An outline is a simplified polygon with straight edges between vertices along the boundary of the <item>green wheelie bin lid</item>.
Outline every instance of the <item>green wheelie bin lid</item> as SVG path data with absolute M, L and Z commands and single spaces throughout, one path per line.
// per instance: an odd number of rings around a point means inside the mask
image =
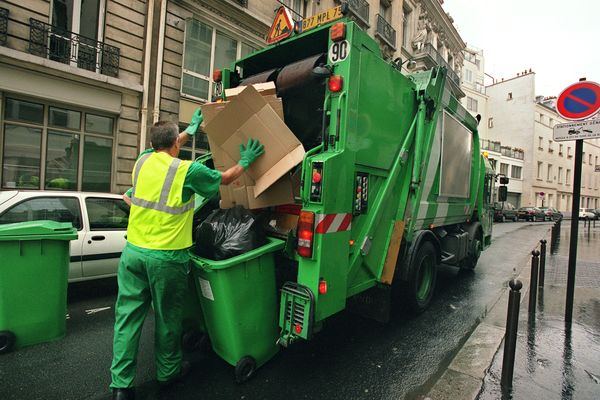
M 41 239 L 56 240 L 72 240 L 77 239 L 77 232 L 71 223 L 51 221 L 52 220 L 38 220 L 34 221 L 30 221 L 0 225 L 0 241 L 17 240 L 37 240 Z

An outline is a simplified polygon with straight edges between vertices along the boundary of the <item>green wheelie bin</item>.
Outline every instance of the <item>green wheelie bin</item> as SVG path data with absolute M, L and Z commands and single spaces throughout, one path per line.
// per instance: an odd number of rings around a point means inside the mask
M 70 260 L 69 241 L 77 238 L 77 233 L 71 223 L 60 223 L 53 221 L 40 220 L 27 222 L 0 225 L 0 310 L 0 353 L 5 353 L 17 348 L 62 338 L 66 331 L 66 307 L 69 264 Z
M 224 260 L 216 261 L 200 257 L 192 253 L 191 257 L 197 290 L 205 320 L 206 328 L 214 351 L 227 362 L 235 367 L 235 378 L 238 383 L 244 382 L 251 377 L 256 369 L 264 364 L 278 352 L 278 312 L 277 293 L 273 252 L 284 248 L 285 241 L 269 237 L 267 244 L 244 254 Z

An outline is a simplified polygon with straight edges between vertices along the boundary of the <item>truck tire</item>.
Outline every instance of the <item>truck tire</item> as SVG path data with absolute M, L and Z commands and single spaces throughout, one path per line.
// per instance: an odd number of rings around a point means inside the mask
M 477 263 L 482 251 L 482 245 L 483 241 L 481 229 L 479 227 L 475 232 L 473 239 L 469 243 L 468 254 L 466 258 L 461 262 L 461 269 L 472 270 L 476 267 Z
M 407 307 L 409 312 L 416 315 L 422 313 L 429 305 L 433 296 L 437 275 L 437 264 L 438 256 L 434 245 L 429 241 L 424 241 L 415 255 L 409 268 L 407 281 L 403 282 L 401 289 L 404 302 Z
M 13 349 L 16 339 L 16 338 L 13 332 L 9 331 L 0 331 L 0 354 L 4 354 L 9 352 Z

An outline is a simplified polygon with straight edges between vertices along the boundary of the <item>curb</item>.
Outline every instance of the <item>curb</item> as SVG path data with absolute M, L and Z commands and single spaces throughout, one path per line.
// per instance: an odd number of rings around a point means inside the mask
M 424 400 L 474 400 L 479 395 L 484 379 L 493 360 L 504 339 L 506 322 L 506 310 L 508 302 L 509 291 L 508 286 L 502 291 L 493 303 L 489 311 L 471 334 L 443 373 L 424 398 Z M 531 262 L 529 257 L 527 264 L 522 267 L 517 278 L 524 284 L 521 290 L 521 304 L 527 299 L 531 270 Z M 542 239 L 548 239 L 551 235 L 551 228 Z M 539 241 L 537 245 L 533 250 L 539 250 L 540 244 Z M 548 246 L 547 255 L 550 251 L 550 247 Z

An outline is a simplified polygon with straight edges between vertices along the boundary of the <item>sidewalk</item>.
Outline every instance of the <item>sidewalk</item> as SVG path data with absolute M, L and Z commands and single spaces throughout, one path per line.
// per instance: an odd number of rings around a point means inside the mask
M 572 328 L 570 332 L 565 330 L 564 313 L 566 299 L 570 222 L 565 220 L 562 224 L 560 243 L 555 254 L 550 255 L 550 230 L 547 235 L 548 245 L 546 267 L 545 288 L 538 293 L 538 306 L 535 318 L 529 320 L 528 311 L 529 283 L 531 270 L 529 262 L 517 269 L 518 279 L 523 283 L 514 371 L 513 388 L 511 392 L 503 394 L 500 385 L 508 294 L 508 288 L 501 296 L 452 361 L 448 368 L 427 395 L 425 399 L 438 400 L 507 399 L 542 398 L 546 400 L 571 398 L 582 399 L 597 399 L 600 395 L 600 222 L 590 229 L 579 223 L 577 264 Z

